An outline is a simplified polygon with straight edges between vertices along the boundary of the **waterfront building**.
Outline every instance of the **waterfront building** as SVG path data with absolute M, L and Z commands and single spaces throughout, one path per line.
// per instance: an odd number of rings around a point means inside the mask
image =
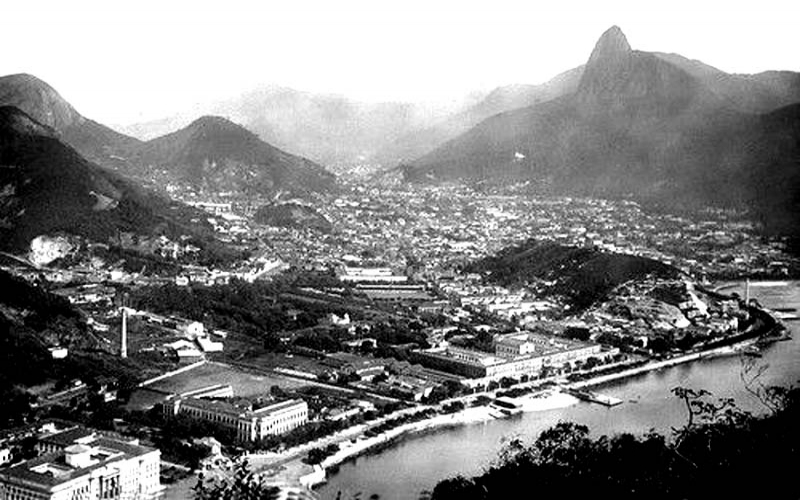
M 188 397 L 173 396 L 162 403 L 162 413 L 167 419 L 181 414 L 193 419 L 209 422 L 229 431 L 240 441 L 256 441 L 271 435 L 279 435 L 290 431 L 308 422 L 308 405 L 304 400 L 295 399 L 273 403 L 260 408 L 254 408 L 251 403 L 239 404 L 226 400 L 204 399 L 195 395 Z
M 523 376 L 538 376 L 544 367 L 558 367 L 579 361 L 584 361 L 590 357 L 608 357 L 617 351 L 603 351 L 600 344 L 582 342 L 556 337 L 532 333 L 521 333 L 498 336 L 495 341 L 495 354 L 453 346 L 438 347 L 413 352 L 414 360 L 427 367 L 458 374 L 468 378 L 490 380 L 497 380 L 507 377 L 519 379 Z
M 164 489 L 160 483 L 160 451 L 139 445 L 134 441 L 126 441 L 105 436 L 90 429 L 77 427 L 60 433 L 40 437 L 39 442 L 46 441 L 44 445 L 36 447 L 44 452 L 37 457 L 0 471 L 0 500 L 90 500 L 99 499 L 142 500 L 154 500 L 162 497 Z

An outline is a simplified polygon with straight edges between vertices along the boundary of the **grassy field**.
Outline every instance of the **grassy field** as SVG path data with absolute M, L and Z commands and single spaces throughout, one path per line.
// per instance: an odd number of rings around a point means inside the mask
M 233 388 L 234 394 L 238 396 L 255 396 L 269 393 L 270 388 L 275 385 L 285 389 L 297 388 L 306 385 L 303 381 L 286 377 L 259 375 L 249 373 L 243 370 L 212 362 L 210 362 L 197 368 L 157 382 L 149 386 L 153 389 L 177 393 L 188 391 L 216 384 L 230 384 Z

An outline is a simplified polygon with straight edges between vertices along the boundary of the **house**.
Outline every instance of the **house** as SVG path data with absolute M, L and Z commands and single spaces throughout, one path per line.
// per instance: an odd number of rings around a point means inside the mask
M 51 347 L 48 349 L 51 355 L 52 359 L 63 359 L 67 358 L 68 354 L 68 349 L 63 347 Z
M 164 345 L 178 362 L 183 363 L 192 363 L 204 359 L 203 353 L 190 341 L 183 339 Z
M 181 331 L 188 337 L 196 337 L 204 335 L 204 327 L 203 323 L 196 321 L 187 321 L 187 322 L 180 324 L 178 328 Z
M 196 342 L 200 348 L 204 353 L 215 352 L 222 352 L 224 348 L 224 344 L 221 342 L 216 342 L 207 337 L 203 336 L 197 338 Z

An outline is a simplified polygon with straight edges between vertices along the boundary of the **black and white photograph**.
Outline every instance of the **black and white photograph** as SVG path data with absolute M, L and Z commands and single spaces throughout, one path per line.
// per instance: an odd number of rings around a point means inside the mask
M 466 0 L 0 0 L 0 500 L 487 500 L 515 498 L 688 500 L 800 498 L 800 278 L 800 5 L 796 1 Z

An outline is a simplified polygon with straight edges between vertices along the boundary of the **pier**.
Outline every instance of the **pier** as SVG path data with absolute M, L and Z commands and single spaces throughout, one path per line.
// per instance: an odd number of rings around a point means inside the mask
M 622 404 L 622 400 L 611 396 L 605 395 L 582 389 L 565 389 L 566 392 L 582 400 L 603 405 L 607 407 L 613 407 Z

